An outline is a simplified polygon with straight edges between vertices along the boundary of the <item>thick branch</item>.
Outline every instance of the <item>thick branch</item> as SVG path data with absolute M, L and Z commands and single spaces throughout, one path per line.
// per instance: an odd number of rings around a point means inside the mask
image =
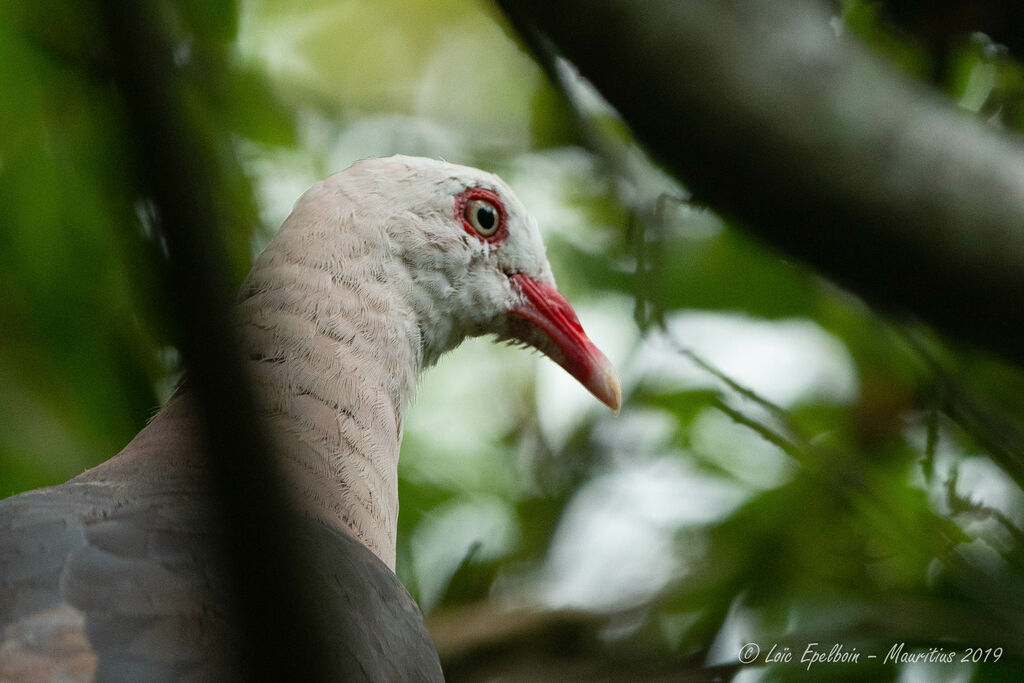
M 622 0 L 500 0 L 515 25 L 534 25 L 544 32 L 621 113 L 641 141 L 694 191 L 695 197 L 886 309 L 913 313 L 954 334 L 980 342 L 1019 362 L 1024 362 L 1024 151 L 1017 138 L 988 126 L 890 70 L 847 35 L 838 39 L 822 6 L 805 1 L 745 0 L 648 0 L 639 4 Z
M 239 677 L 244 680 L 324 680 L 325 654 L 317 650 L 315 607 L 304 583 L 302 549 L 285 524 L 288 504 L 278 478 L 239 356 L 229 314 L 231 298 L 221 265 L 227 261 L 220 235 L 214 164 L 183 104 L 184 87 L 170 60 L 171 49 L 153 17 L 159 15 L 157 4 L 120 0 L 104 6 L 111 49 L 119 58 L 113 80 L 124 101 L 131 125 L 130 145 L 139 175 L 138 190 L 152 201 L 169 254 L 164 283 L 169 299 L 168 315 L 174 326 L 189 375 L 190 389 L 196 397 L 208 450 L 206 462 L 210 484 L 227 530 L 227 575 L 233 579 L 237 629 L 242 637 Z

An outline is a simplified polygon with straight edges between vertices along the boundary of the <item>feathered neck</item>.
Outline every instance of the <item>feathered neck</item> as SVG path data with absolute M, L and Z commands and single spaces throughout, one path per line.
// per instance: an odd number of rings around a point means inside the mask
M 337 197 L 326 202 L 315 193 L 340 191 L 318 184 L 300 203 L 255 265 L 242 288 L 237 317 L 254 384 L 296 501 L 307 513 L 355 536 L 389 566 L 394 567 L 398 509 L 397 466 L 405 410 L 414 394 L 419 371 L 437 357 L 427 330 L 436 331 L 437 320 L 420 318 L 419 306 L 433 307 L 407 294 L 418 289 L 407 269 L 395 255 L 384 225 L 376 225 Z

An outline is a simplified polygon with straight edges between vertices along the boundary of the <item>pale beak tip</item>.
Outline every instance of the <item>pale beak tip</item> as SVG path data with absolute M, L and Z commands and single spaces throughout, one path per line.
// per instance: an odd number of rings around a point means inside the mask
M 622 395 L 621 386 L 617 376 L 613 368 L 609 364 L 596 374 L 593 390 L 595 396 L 613 410 L 616 416 L 620 413 L 622 402 Z

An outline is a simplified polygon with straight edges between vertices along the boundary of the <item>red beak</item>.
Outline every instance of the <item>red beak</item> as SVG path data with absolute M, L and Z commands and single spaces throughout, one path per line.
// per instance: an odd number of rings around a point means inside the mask
M 622 400 L 620 384 L 614 369 L 606 357 L 587 337 L 572 307 L 553 285 L 537 281 L 521 273 L 509 276 L 526 298 L 525 302 L 511 311 L 512 315 L 525 319 L 537 327 L 554 346 L 554 350 L 537 345 L 574 377 L 596 397 L 615 411 L 619 410 Z

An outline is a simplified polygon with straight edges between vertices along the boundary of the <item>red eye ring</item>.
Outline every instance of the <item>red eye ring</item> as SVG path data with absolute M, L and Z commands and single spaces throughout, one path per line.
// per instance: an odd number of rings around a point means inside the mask
M 467 189 L 455 197 L 455 218 L 461 222 L 466 232 L 482 241 L 494 244 L 499 244 L 504 241 L 507 236 L 507 213 L 501 199 L 493 192 L 484 188 L 475 187 Z M 468 210 L 485 211 L 491 207 L 496 213 L 497 222 L 496 226 L 487 225 L 487 219 L 485 215 L 477 216 L 468 216 Z

